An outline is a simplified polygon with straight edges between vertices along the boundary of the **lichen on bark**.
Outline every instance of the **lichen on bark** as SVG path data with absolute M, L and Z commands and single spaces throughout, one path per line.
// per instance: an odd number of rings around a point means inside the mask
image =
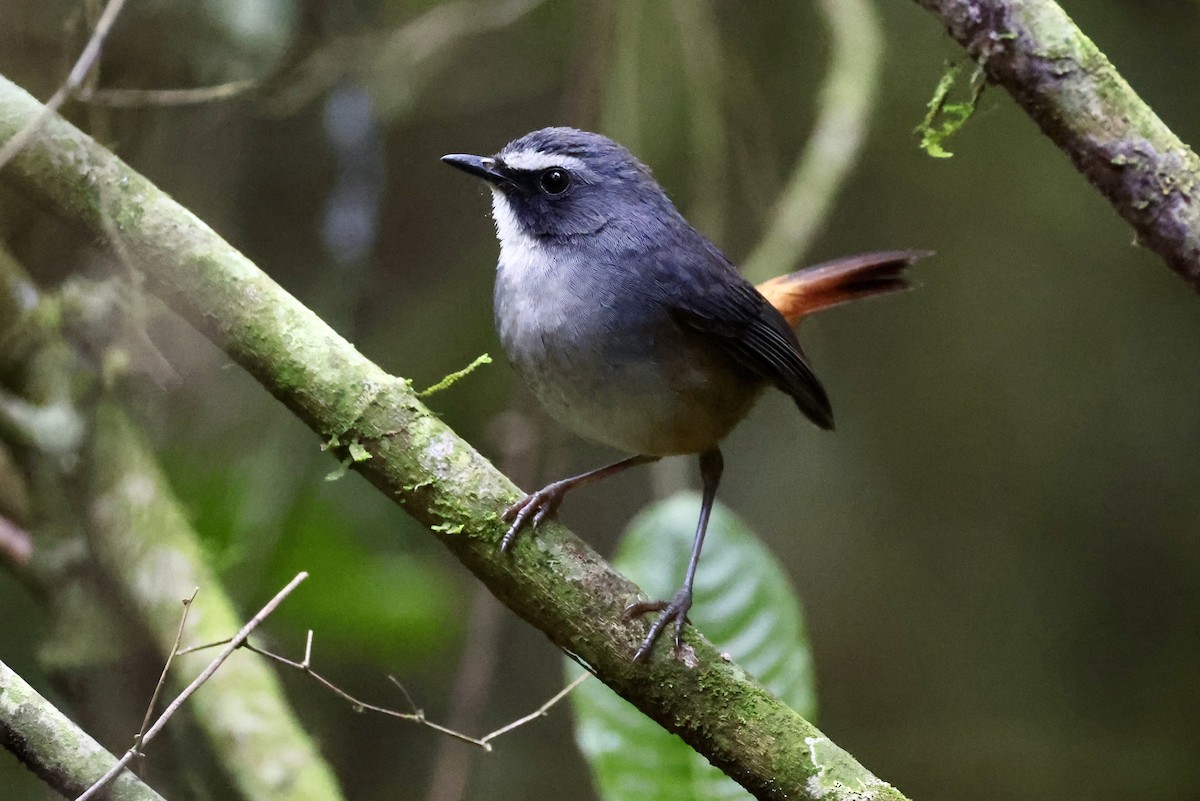
M 510 554 L 501 555 L 496 545 L 505 528 L 498 514 L 519 495 L 516 487 L 422 404 L 407 381 L 386 374 L 193 216 L 71 125 L 55 117 L 47 123 L 47 136 L 37 138 L 8 165 L 9 176 L 63 216 L 102 240 L 110 236 L 109 218 L 119 220 L 120 251 L 146 276 L 148 286 L 240 364 L 315 431 L 321 441 L 359 442 L 372 456 L 352 466 L 431 530 L 505 604 L 583 662 L 618 693 L 673 732 L 761 799 L 809 798 L 808 782 L 816 774 L 805 739 L 824 736 L 689 629 L 684 636 L 693 659 L 674 660 L 661 648 L 646 666 L 630 660 L 646 631 L 646 622 L 623 620 L 624 606 L 641 595 L 637 587 L 609 567 L 594 551 L 559 524 L 544 525 L 536 536 L 522 538 Z M 40 108 L 20 89 L 0 77 L 0 142 Z M 107 205 L 136 204 L 135 212 L 99 212 L 95 175 L 120 190 L 105 192 Z M 831 786 L 822 798 L 851 799 L 862 795 Z M 883 784 L 876 797 L 898 801 L 904 796 Z

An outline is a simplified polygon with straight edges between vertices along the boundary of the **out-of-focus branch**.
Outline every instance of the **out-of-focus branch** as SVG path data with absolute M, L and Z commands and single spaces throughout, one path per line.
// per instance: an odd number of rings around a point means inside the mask
M 230 639 L 227 644 L 160 714 L 153 724 L 139 732 L 136 743 L 109 770 L 78 796 L 77 801 L 85 801 L 95 796 L 108 784 L 122 775 L 127 765 L 137 756 L 142 753 L 141 749 L 157 735 L 170 719 L 195 692 L 213 677 L 232 653 L 243 645 L 249 636 L 309 574 L 302 572 L 281 590 Z M 168 660 L 175 655 L 173 648 Z M 296 776 L 289 776 L 289 780 L 295 780 Z M 177 634 L 175 646 L 179 642 Z M 312 796 L 317 799 L 325 796 Z
M 29 534 L 5 517 L 0 516 L 0 558 L 17 568 L 21 568 L 29 561 L 33 554 L 33 547 L 32 540 Z
M 1129 86 L 1112 64 L 1056 3 L 1049 0 L 917 0 L 918 4 L 936 15 L 972 58 L 980 63 L 991 81 L 1003 87 L 1135 230 L 1139 242 L 1159 256 L 1200 292 L 1200 160 Z
M 18 396 L 0 389 L 0 435 L 24 445 L 35 448 L 48 455 L 62 455 L 74 453 L 83 441 L 86 426 L 77 411 L 64 402 L 41 405 L 29 402 Z
M 407 109 L 428 77 L 435 58 L 448 56 L 458 44 L 475 35 L 510 25 L 541 4 L 544 0 L 454 0 L 436 5 L 414 19 L 393 30 L 375 30 L 343 36 L 321 45 L 290 68 L 283 70 L 273 85 L 267 87 L 268 105 L 281 115 L 291 113 L 340 82 L 351 81 L 367 90 L 375 101 L 375 112 L 387 118 Z
M 819 94 L 817 120 L 787 184 L 775 204 L 767 231 L 743 264 L 743 273 L 754 283 L 791 271 L 821 228 L 839 190 L 856 161 L 867 131 L 878 82 L 883 45 L 880 25 L 872 0 L 818 0 L 817 5 L 825 20 L 831 39 L 830 65 Z
M 219 640 L 238 628 L 241 620 L 216 574 L 207 565 L 198 538 L 166 481 L 148 444 L 115 403 L 103 403 L 97 412 L 89 470 L 88 533 L 92 553 L 121 589 L 125 599 L 154 638 L 160 653 L 169 654 L 175 640 L 180 597 L 194 587 L 204 588 L 200 613 L 193 616 L 188 636 L 205 642 Z M 276 675 L 258 659 L 248 658 L 231 661 L 210 678 L 207 689 L 192 700 L 192 712 L 230 776 L 246 799 L 284 801 L 331 801 L 342 797 L 333 773 L 293 715 Z M 176 657 L 177 675 L 195 675 L 208 663 L 202 654 L 186 654 Z
M 55 392 L 54 402 L 72 414 L 75 450 L 47 449 L 47 440 L 22 437 L 38 453 L 85 462 L 81 470 L 60 476 L 61 486 L 74 486 L 85 496 L 78 505 L 87 515 L 86 525 L 72 519 L 69 529 L 88 531 L 87 556 L 81 541 L 66 548 L 73 562 L 64 561 L 62 545 L 42 531 L 65 527 L 42 519 L 28 525 L 38 551 L 18 573 L 53 604 L 80 603 L 92 612 L 106 608 L 83 590 L 66 592 L 64 586 L 78 584 L 74 562 L 98 565 L 107 575 L 109 586 L 119 588 L 124 609 L 132 610 L 165 657 L 174 648 L 180 598 L 195 587 L 204 587 L 203 613 L 193 619 L 192 636 L 215 641 L 236 630 L 242 623 L 218 576 L 206 564 L 199 540 L 158 467 L 153 451 L 115 403 L 106 400 L 89 413 L 72 407 L 69 392 Z M 331 770 L 292 714 L 276 675 L 258 659 L 240 659 L 226 665 L 192 703 L 193 714 L 220 762 L 246 798 L 265 801 L 334 801 L 342 797 Z M 6 298 L 20 298 L 21 317 L 13 318 L 26 335 L 19 348 L 0 350 L 0 367 L 14 369 L 20 358 L 38 363 L 42 372 L 76 373 L 76 363 L 45 356 L 68 350 L 60 327 L 72 325 L 72 305 L 36 291 L 16 260 L 0 258 L 0 309 Z M 202 656 L 183 656 L 177 663 L 186 674 L 196 674 L 207 664 Z M 0 318 L 0 346 L 14 341 L 5 337 L 9 320 Z M 49 437 L 49 445 L 59 445 L 63 437 Z M 79 625 L 69 610 L 61 616 Z M 58 384 L 58 379 L 42 377 L 42 383 Z M 36 472 L 44 477 L 52 468 L 48 465 Z M 41 395 L 35 400 L 48 404 L 50 396 Z
M 692 189 L 687 211 L 688 218 L 713 241 L 721 242 L 724 234 L 724 204 L 727 198 L 727 128 L 722 100 L 725 92 L 725 85 L 721 44 L 714 9 L 710 3 L 691 0 L 672 0 L 670 7 L 676 25 L 687 87 L 690 120 L 688 126 L 692 141 Z
M 10 751 L 50 787 L 68 798 L 75 798 L 105 774 L 118 760 L 38 693 L 4 663 L 0 661 L 0 745 Z M 163 801 L 162 797 L 132 774 L 126 773 L 110 785 L 108 798 L 114 801 Z
M 169 89 L 128 89 L 114 88 L 102 89 L 85 87 L 74 92 L 74 97 L 80 101 L 94 105 L 115 108 L 139 108 L 161 106 L 189 106 L 228 100 L 248 92 L 257 86 L 258 82 L 252 79 L 245 79 L 204 87 Z
M 563 526 L 550 523 L 503 555 L 496 546 L 506 527 L 499 514 L 520 495 L 515 486 L 421 403 L 407 381 L 386 374 L 185 209 L 64 120 L 51 119 L 41 135 L 15 157 L 6 176 L 68 220 L 102 239 L 111 220 L 133 265 L 144 272 L 149 287 L 240 364 L 327 442 L 334 440 L 368 451 L 373 458 L 356 461 L 353 467 L 426 526 L 504 603 L 573 655 L 627 700 L 684 740 L 761 799 L 823 798 L 832 801 L 869 798 L 896 801 L 904 796 L 872 774 L 688 627 L 678 658 L 660 648 L 646 666 L 630 659 L 646 631 L 646 621 L 626 621 L 622 610 L 642 593 Z M 42 107 L 11 82 L 0 78 L 0 141 L 7 139 Z

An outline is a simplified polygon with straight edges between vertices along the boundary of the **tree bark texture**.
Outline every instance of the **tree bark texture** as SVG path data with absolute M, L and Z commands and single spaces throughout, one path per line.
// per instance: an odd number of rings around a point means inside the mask
M 630 660 L 646 631 L 647 621 L 624 621 L 623 607 L 642 596 L 636 586 L 614 571 L 593 550 L 559 524 L 546 524 L 503 556 L 496 547 L 506 527 L 499 514 L 520 495 L 516 487 L 418 400 L 408 381 L 386 374 L 190 213 L 73 126 L 55 116 L 0 174 L 97 239 L 120 239 L 114 249 L 145 274 L 150 289 L 206 335 L 347 459 L 354 443 L 371 455 L 353 467 L 433 532 L 504 603 L 585 664 L 610 687 L 669 730 L 676 733 L 760 799 L 904 799 L 898 791 L 876 777 L 689 628 L 679 659 L 658 648 L 648 666 Z M 35 99 L 0 77 L 0 142 L 6 141 L 41 108 Z
M 118 760 L 39 694 L 8 666 L 0 661 L 0 744 L 15 754 L 23 763 L 49 786 L 70 798 L 78 796 L 109 770 Z M 104 797 L 112 801 L 163 801 L 161 796 L 127 771 L 111 783 Z
M 1106 57 L 1054 1 L 1048 0 L 917 0 L 918 4 L 940 17 L 948 32 L 983 67 L 989 80 L 1003 87 L 1135 230 L 1140 244 L 1157 254 L 1195 290 L 1200 292 L 1200 161 L 1192 149 L 1178 138 L 1126 82 Z

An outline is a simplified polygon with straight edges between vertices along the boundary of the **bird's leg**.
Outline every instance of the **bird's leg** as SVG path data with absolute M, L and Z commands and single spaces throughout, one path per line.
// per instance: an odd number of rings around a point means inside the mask
M 700 455 L 700 469 L 703 486 L 702 504 L 697 528 L 683 585 L 670 601 L 652 601 L 631 603 L 625 610 L 624 617 L 630 618 L 654 611 L 661 612 L 634 656 L 634 662 L 646 661 L 655 643 L 669 623 L 674 623 L 674 649 L 680 648 L 682 630 L 693 600 L 693 583 L 716 492 L 723 470 L 723 458 L 718 448 L 714 447 Z
M 533 493 L 529 494 L 508 508 L 503 514 L 502 519 L 512 523 L 501 541 L 500 550 L 505 553 L 511 546 L 522 529 L 530 525 L 535 528 L 549 515 L 553 514 L 561 503 L 566 493 L 578 487 L 604 479 L 632 467 L 659 460 L 659 456 L 637 455 L 585 473 L 554 482 Z

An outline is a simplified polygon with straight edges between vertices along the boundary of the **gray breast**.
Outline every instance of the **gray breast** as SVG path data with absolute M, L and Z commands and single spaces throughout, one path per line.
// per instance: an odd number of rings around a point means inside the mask
M 503 244 L 496 278 L 495 313 L 497 330 L 508 358 L 551 416 L 581 436 L 628 452 L 661 455 L 698 452 L 715 444 L 742 418 L 762 387 L 731 370 L 725 358 L 706 349 L 673 321 L 659 300 L 635 289 L 637 280 L 617 265 L 605 265 L 544 245 L 526 242 L 524 247 Z

